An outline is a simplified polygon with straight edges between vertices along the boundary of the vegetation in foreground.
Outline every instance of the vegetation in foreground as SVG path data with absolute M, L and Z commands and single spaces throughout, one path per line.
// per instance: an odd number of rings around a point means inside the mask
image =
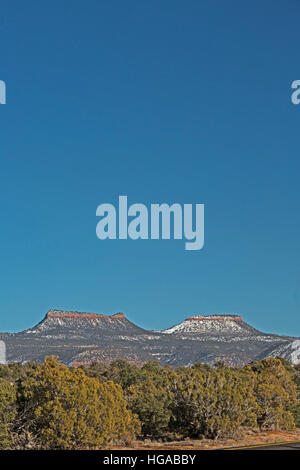
M 89 449 L 116 446 L 132 446 L 132 442 L 137 439 L 147 442 L 158 440 L 165 442 L 194 439 L 205 442 L 228 439 L 236 439 L 242 435 L 265 431 L 293 431 L 300 423 L 300 366 L 294 366 L 282 359 L 268 358 L 262 361 L 256 361 L 242 368 L 230 368 L 221 362 L 212 367 L 198 363 L 191 367 L 181 367 L 175 370 L 168 366 L 163 367 L 155 362 L 148 362 L 141 368 L 122 360 L 115 361 L 108 366 L 100 363 L 93 363 L 90 367 L 68 368 L 52 356 L 42 364 L 33 363 L 0 365 L 0 449 Z

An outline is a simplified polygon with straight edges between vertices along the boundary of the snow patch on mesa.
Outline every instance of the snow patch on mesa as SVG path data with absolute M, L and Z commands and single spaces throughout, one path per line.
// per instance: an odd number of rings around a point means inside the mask
M 208 316 L 194 316 L 187 319 L 183 322 L 168 329 L 162 331 L 162 333 L 167 334 L 178 333 L 182 332 L 187 333 L 196 333 L 203 332 L 203 333 L 212 331 L 215 332 L 238 332 L 244 329 L 242 327 L 239 323 L 241 322 L 241 318 L 237 316 L 223 315 L 225 316 L 215 316 L 212 315 Z
M 296 365 L 300 363 L 300 340 L 295 340 L 291 345 L 292 353 L 291 351 L 291 356 L 290 356 L 292 364 Z

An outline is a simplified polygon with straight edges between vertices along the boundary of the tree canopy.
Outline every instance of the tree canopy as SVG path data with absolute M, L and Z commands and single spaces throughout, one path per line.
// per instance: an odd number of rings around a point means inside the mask
M 110 364 L 94 363 L 89 367 L 74 368 L 65 366 L 54 357 L 50 357 L 42 364 L 33 363 L 0 365 L 0 449 L 83 449 L 102 448 L 113 443 L 129 444 L 134 438 L 144 439 L 195 438 L 217 439 L 223 437 L 235 437 L 244 428 L 258 429 L 290 430 L 300 423 L 300 367 L 294 366 L 281 358 L 268 358 L 240 368 L 231 368 L 220 362 L 213 367 L 198 363 L 190 367 L 171 368 L 152 361 L 138 367 L 121 359 Z

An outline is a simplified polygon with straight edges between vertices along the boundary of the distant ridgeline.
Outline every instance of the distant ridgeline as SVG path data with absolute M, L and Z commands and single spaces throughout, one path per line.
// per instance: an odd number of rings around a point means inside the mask
M 149 361 L 158 361 L 161 365 L 188 366 L 198 362 L 211 364 L 222 361 L 231 366 L 242 366 L 254 360 L 261 360 L 267 357 L 282 356 L 297 365 L 300 361 L 300 339 L 264 333 L 254 328 L 243 320 L 241 316 L 232 314 L 192 315 L 182 322 L 162 331 L 146 330 L 133 323 L 121 312 L 111 315 L 51 309 L 38 325 L 18 333 L 0 333 L 0 340 L 5 342 L 8 361 L 23 363 L 29 361 L 43 362 L 46 356 L 57 355 L 62 362 L 68 365 L 87 365 L 98 360 L 107 364 L 114 360 L 122 358 L 139 365 Z

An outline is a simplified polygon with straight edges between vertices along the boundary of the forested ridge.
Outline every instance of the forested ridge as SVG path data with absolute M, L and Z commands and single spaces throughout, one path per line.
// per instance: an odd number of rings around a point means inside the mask
M 300 425 L 300 366 L 293 366 L 282 358 L 268 358 L 261 361 L 255 361 L 244 367 L 231 368 L 222 363 L 217 363 L 213 367 L 198 363 L 190 367 L 182 367 L 175 369 L 149 361 L 140 368 L 123 360 L 117 360 L 108 365 L 97 362 L 88 367 L 69 368 L 61 363 L 54 357 L 48 357 L 43 364 L 30 362 L 25 364 L 15 363 L 0 366 L 0 449 L 84 449 L 103 448 L 113 444 L 130 445 L 136 439 L 170 440 L 187 438 L 204 439 L 215 439 L 227 437 L 236 437 L 245 429 L 268 430 L 291 430 Z

